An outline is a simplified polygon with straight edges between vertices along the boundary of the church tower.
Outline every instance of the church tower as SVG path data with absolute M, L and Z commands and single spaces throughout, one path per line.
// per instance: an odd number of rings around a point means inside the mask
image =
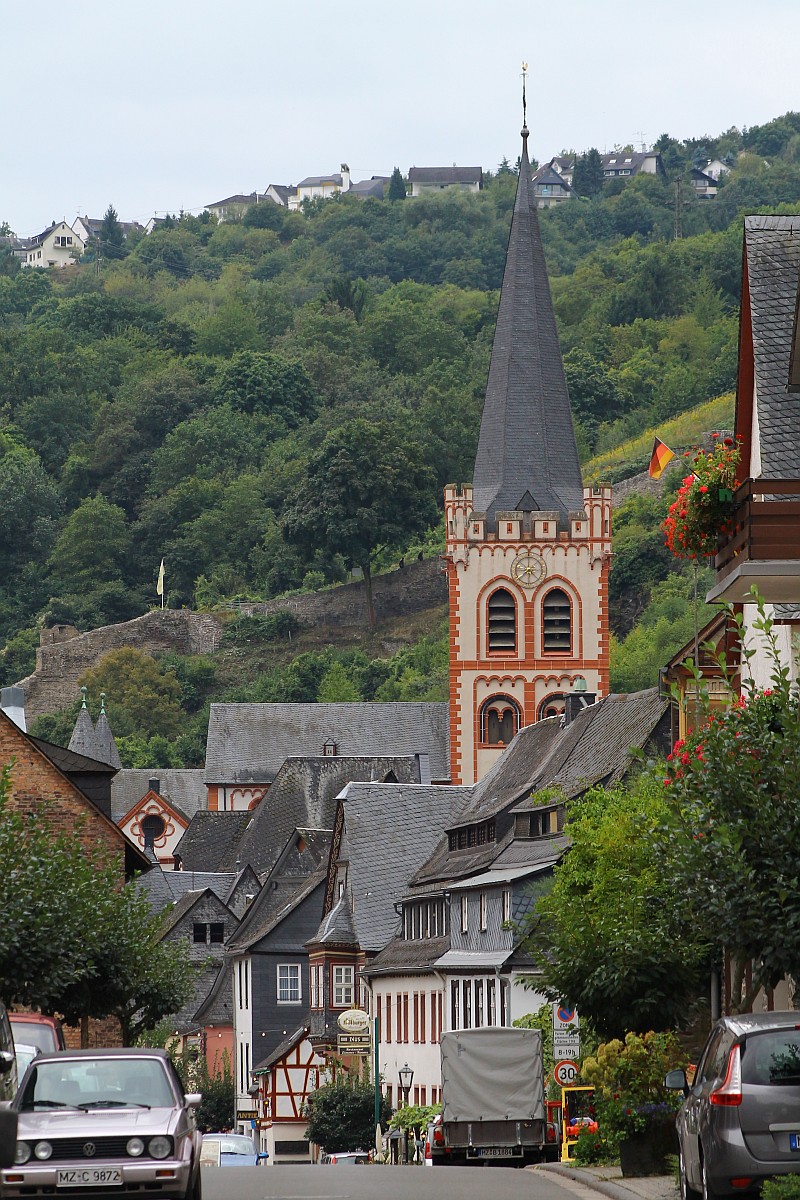
M 445 491 L 446 551 L 450 606 L 450 682 L 451 776 L 453 784 L 468 784 L 482 777 L 521 727 L 564 711 L 570 693 L 600 697 L 607 694 L 609 663 L 608 584 L 611 546 L 611 487 L 583 487 L 567 389 L 540 234 L 527 149 L 528 129 L 523 125 L 521 161 L 472 487 L 449 485 Z

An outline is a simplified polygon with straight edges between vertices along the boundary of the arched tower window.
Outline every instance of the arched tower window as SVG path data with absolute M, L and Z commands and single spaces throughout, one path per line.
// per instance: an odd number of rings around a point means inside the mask
M 508 590 L 501 588 L 494 591 L 488 599 L 488 650 L 493 651 L 504 651 L 513 653 L 516 649 L 516 606 L 514 598 Z
M 543 601 L 543 653 L 570 653 L 572 646 L 571 613 L 571 604 L 568 596 L 562 589 L 554 588 L 547 593 Z
M 565 708 L 565 695 L 562 693 L 553 693 L 548 696 L 540 703 L 538 711 L 538 719 L 542 720 L 550 717 L 563 715 Z
M 501 695 L 486 700 L 480 709 L 480 739 L 483 744 L 492 745 L 508 745 L 516 734 L 521 725 L 519 705 L 509 697 Z

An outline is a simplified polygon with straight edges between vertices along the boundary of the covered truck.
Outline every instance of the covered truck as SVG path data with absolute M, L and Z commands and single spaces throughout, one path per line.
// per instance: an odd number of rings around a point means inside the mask
M 544 1075 L 541 1031 L 533 1029 L 491 1027 L 443 1033 L 441 1037 L 442 1097 L 442 1123 L 434 1130 L 431 1151 L 433 1165 L 499 1163 L 522 1165 L 555 1156 L 557 1135 L 552 1124 L 548 1125 L 544 1094 Z

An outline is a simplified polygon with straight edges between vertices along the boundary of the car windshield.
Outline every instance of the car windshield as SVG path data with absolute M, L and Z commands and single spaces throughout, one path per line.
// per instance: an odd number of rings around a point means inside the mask
M 791 1029 L 766 1032 L 748 1036 L 742 1054 L 742 1078 L 744 1083 L 760 1085 L 800 1085 L 800 1030 Z
M 46 1023 L 19 1021 L 15 1019 L 12 1023 L 12 1033 L 15 1043 L 21 1043 L 36 1046 L 42 1053 L 51 1053 L 59 1049 L 55 1033 L 52 1027 Z
M 229 1154 L 255 1156 L 254 1142 L 247 1136 L 227 1135 L 204 1135 L 204 1142 L 212 1141 L 220 1143 L 220 1154 Z
M 164 1067 L 158 1059 L 67 1057 L 33 1064 L 19 1106 L 24 1110 L 55 1108 L 160 1107 L 172 1106 L 175 1102 Z

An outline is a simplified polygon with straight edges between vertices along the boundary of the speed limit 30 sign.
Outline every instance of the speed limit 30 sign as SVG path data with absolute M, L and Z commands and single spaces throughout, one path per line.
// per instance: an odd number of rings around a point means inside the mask
M 578 1069 L 575 1062 L 567 1058 L 556 1063 L 554 1067 L 553 1076 L 556 1083 L 562 1087 L 567 1087 L 573 1084 L 578 1074 Z

